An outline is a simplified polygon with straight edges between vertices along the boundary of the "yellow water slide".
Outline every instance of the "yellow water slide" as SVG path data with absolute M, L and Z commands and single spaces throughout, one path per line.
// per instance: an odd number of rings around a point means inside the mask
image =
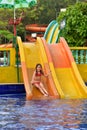
M 57 81 L 59 85 L 56 85 L 57 90 L 60 95 L 60 97 L 63 97 L 64 94 L 64 98 L 72 99 L 77 98 L 87 98 L 87 89 L 81 77 L 75 62 L 71 52 L 69 48 L 67 43 L 64 38 L 60 38 L 60 42 L 57 44 L 46 44 L 46 42 L 43 38 L 42 41 L 43 39 L 43 44 L 45 48 L 46 53 L 49 63 L 51 62 L 54 65 L 50 65 L 50 69 L 52 70 L 52 75 L 54 78 L 55 83 L 57 83 Z M 53 76 L 55 73 L 55 77 Z
M 47 90 L 50 96 L 48 97 L 44 97 L 40 92 L 38 89 L 31 85 L 31 80 L 33 72 L 37 63 L 43 64 L 42 65 L 44 69 L 46 74 L 50 71 L 49 62 L 48 64 L 47 56 L 45 52 L 44 46 L 43 46 L 41 38 L 38 37 L 36 43 L 23 43 L 20 37 L 17 37 L 17 40 L 19 48 L 20 55 L 21 61 L 22 71 L 23 75 L 24 83 L 26 94 L 26 99 L 39 99 L 54 98 L 60 98 L 56 88 L 55 85 L 52 75 L 51 73 L 48 77 L 49 78 L 44 78 L 43 76 L 43 80 L 42 78 L 45 87 Z
M 33 86 L 32 86 L 30 82 L 31 80 L 34 69 L 37 63 L 41 63 L 45 71 L 45 73 L 48 73 L 51 69 L 51 73 L 50 76 L 46 79 L 43 78 L 43 82 L 45 87 L 49 93 L 50 96 L 46 98 L 66 98 L 70 99 L 79 98 L 87 98 L 87 89 L 81 77 L 75 62 L 71 52 L 69 48 L 67 43 L 64 38 L 60 38 L 60 42 L 57 44 L 47 44 L 45 39 L 43 38 L 39 38 L 38 36 L 36 43 L 22 43 L 21 39 L 19 36 L 17 39 L 19 47 L 20 54 L 21 60 L 22 70 L 24 82 L 26 93 L 26 98 L 29 99 L 46 99 L 40 92 L 40 91 Z

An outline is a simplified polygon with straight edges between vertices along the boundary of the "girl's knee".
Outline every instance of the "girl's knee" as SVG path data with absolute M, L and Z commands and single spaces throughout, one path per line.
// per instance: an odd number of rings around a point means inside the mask
M 43 83 L 40 83 L 40 86 L 44 86 Z

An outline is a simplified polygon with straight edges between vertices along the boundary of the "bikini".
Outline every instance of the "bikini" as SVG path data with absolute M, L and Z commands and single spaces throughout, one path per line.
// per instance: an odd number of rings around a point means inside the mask
M 33 85 L 38 84 L 39 86 L 40 82 L 41 81 L 36 81 L 31 84 Z M 35 76 L 41 76 L 41 73 L 36 73 Z

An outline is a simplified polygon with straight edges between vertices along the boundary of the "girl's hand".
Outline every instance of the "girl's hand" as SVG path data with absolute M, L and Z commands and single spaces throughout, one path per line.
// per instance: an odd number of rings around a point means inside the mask
M 31 84 L 33 84 L 33 81 L 31 81 Z
M 51 71 L 49 71 L 49 73 L 45 76 L 48 77 L 50 75 Z

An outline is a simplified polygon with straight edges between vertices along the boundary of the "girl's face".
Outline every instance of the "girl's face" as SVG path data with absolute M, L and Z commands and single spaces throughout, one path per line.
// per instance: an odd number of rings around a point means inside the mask
M 39 64 L 37 67 L 37 71 L 43 70 L 42 69 L 42 68 Z

